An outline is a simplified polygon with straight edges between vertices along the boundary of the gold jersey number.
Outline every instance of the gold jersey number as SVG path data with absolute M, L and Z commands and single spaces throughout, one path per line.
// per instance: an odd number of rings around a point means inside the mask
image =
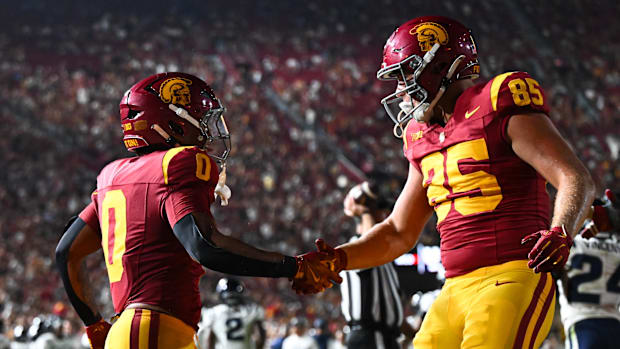
M 211 170 L 211 163 L 209 158 L 206 154 L 202 153 L 196 153 L 196 177 L 207 182 L 210 178 Z
M 525 82 L 523 79 L 514 79 L 508 82 L 508 86 L 511 92 L 513 99 L 514 103 L 518 106 L 523 106 L 531 104 L 538 105 L 540 106 L 544 104 L 543 96 L 538 83 L 536 80 L 529 78 L 525 78 Z
M 501 189 L 495 176 L 482 170 L 466 174 L 462 174 L 459 170 L 459 161 L 466 159 L 472 159 L 480 161 L 489 159 L 488 150 L 484 137 L 456 144 L 445 151 L 445 155 L 440 152 L 433 153 L 425 157 L 421 163 L 423 175 L 423 185 L 427 190 L 428 203 L 433 207 L 438 217 L 438 223 L 444 220 L 449 213 L 454 202 L 454 209 L 463 216 L 494 210 L 499 204 L 502 199 Z M 460 194 L 476 190 L 480 190 L 481 195 L 473 196 L 458 196 Z M 450 196 L 457 197 L 452 200 Z
M 106 192 L 102 204 L 102 215 L 101 220 L 102 228 L 102 246 L 110 283 L 118 282 L 122 279 L 123 269 L 122 258 L 126 248 L 126 235 L 127 231 L 126 216 L 126 199 L 121 189 Z

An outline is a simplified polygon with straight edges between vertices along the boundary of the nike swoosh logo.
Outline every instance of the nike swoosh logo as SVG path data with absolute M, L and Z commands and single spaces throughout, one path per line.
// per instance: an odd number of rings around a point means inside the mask
M 517 282 L 513 281 L 506 281 L 502 282 L 496 281 L 495 287 L 496 286 L 498 286 L 506 284 L 515 283 Z
M 310 274 L 314 283 L 317 283 L 321 280 L 320 279 L 314 272 L 315 271 L 310 270 Z
M 465 118 L 468 119 L 472 116 L 479 110 L 480 106 L 479 106 L 474 109 L 474 110 L 470 112 L 471 111 L 466 111 L 465 114 Z

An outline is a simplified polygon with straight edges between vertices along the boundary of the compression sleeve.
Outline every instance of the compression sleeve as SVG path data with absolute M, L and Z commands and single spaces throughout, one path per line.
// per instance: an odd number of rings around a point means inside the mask
M 56 259 L 56 265 L 64 285 L 69 300 L 75 309 L 78 315 L 86 326 L 93 324 L 100 320 L 101 316 L 93 311 L 89 306 L 78 297 L 73 287 L 69 276 L 68 267 L 68 257 L 71 246 L 82 229 L 86 226 L 86 222 L 79 217 L 75 216 L 70 219 L 65 228 L 64 234 L 58 244 L 55 251 Z
M 238 255 L 216 246 L 204 237 L 196 223 L 192 214 L 187 214 L 175 224 L 173 230 L 174 234 L 184 247 L 189 254 L 203 266 L 219 272 L 243 276 L 272 277 L 287 277 L 292 278 L 296 274 L 297 268 L 295 257 L 285 256 L 281 263 L 268 262 L 239 255 Z

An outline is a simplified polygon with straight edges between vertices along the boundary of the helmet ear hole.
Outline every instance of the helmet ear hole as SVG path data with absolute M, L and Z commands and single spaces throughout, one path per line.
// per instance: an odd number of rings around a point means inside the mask
M 184 134 L 184 131 L 181 125 L 173 121 L 169 121 L 169 126 L 172 131 L 177 134 L 181 136 L 185 135 Z
M 136 110 L 128 109 L 127 119 L 135 119 L 140 112 Z

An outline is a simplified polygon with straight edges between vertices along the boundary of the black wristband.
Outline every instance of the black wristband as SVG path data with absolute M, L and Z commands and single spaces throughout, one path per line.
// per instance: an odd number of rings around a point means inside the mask
M 297 273 L 297 262 L 295 258 L 290 256 L 284 256 L 283 260 L 282 261 L 282 266 L 283 270 L 282 273 L 286 276 L 290 278 L 293 278 Z

